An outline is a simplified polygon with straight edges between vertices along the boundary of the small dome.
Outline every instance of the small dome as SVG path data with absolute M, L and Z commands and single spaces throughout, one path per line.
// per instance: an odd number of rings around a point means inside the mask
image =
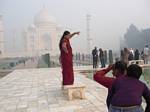
M 28 26 L 28 30 L 31 31 L 35 31 L 36 28 L 34 24 L 31 24 Z
M 56 21 L 54 17 L 50 16 L 47 9 L 45 8 L 44 8 L 35 16 L 34 20 L 35 24 L 44 23 L 56 23 Z
M 30 24 L 28 28 L 35 29 L 37 27 L 33 24 Z

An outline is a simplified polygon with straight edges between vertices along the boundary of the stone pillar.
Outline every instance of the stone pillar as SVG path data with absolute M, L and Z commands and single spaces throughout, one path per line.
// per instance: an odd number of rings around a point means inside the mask
M 109 50 L 109 64 L 113 64 L 113 55 L 112 50 Z

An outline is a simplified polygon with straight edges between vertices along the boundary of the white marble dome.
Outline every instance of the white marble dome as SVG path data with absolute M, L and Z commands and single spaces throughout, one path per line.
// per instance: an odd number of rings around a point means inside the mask
M 54 17 L 49 15 L 48 10 L 45 8 L 43 8 L 43 9 L 39 11 L 39 13 L 35 16 L 34 21 L 35 24 L 46 23 L 56 23 L 56 21 Z

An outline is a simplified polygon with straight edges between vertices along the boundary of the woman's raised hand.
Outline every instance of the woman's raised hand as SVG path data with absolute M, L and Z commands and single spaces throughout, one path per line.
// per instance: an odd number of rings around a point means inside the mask
M 77 35 L 81 34 L 79 33 L 81 32 L 76 32 Z

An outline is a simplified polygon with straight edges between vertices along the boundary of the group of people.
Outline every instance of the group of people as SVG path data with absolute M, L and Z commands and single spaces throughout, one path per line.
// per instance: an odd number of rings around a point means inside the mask
M 144 60 L 145 65 L 146 63 L 147 65 L 149 60 L 150 54 L 150 50 L 148 46 L 149 45 L 145 45 L 145 46 L 141 53 L 140 52 L 138 49 L 135 49 L 135 50 L 131 48 L 130 49 L 126 48 L 125 48 L 122 50 L 121 51 L 120 56 L 121 60 L 127 63 L 132 60 L 137 60 L 141 59 Z
M 99 64 L 98 61 L 100 61 L 101 67 L 101 68 L 105 68 L 107 61 L 107 51 L 102 49 L 101 47 L 99 50 L 99 54 L 96 46 L 92 51 L 93 63 L 93 68 L 97 68 Z M 112 50 L 109 50 L 109 63 L 113 63 L 113 59 Z
M 127 63 L 124 61 L 117 61 L 116 63 L 108 66 L 109 67 L 96 72 L 94 75 L 94 80 L 100 84 L 108 88 L 107 104 L 109 112 L 144 112 L 141 106 L 142 100 L 142 96 L 143 96 L 145 100 L 147 105 L 145 109 L 145 112 L 150 112 L 150 91 L 148 87 L 142 82 L 139 79 L 142 73 L 142 68 L 138 65 L 134 64 L 127 67 Z M 60 61 L 62 69 L 62 78 L 63 76 L 62 82 L 62 86 L 69 85 L 73 85 L 74 83 L 73 63 L 72 60 L 72 49 L 70 44 L 70 40 L 73 36 L 77 34 L 78 36 L 80 33 L 81 32 L 76 32 L 71 34 L 69 31 L 65 31 L 61 39 L 59 44 L 60 52 Z M 107 77 L 106 74 L 112 70 L 113 77 Z

